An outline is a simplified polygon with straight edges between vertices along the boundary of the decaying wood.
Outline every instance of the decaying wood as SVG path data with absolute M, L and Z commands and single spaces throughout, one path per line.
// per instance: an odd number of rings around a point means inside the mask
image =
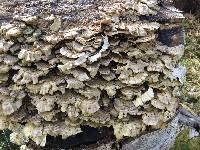
M 187 127 L 191 127 L 195 129 L 197 131 L 199 131 L 200 125 L 200 117 L 198 117 L 190 113 L 190 112 L 183 108 L 180 108 L 177 112 L 177 114 L 175 118 L 171 121 L 170 122 L 166 128 L 154 131 L 150 133 L 145 134 L 137 138 L 124 142 L 122 142 L 121 146 L 122 147 L 118 149 L 127 150 L 134 150 L 132 149 L 141 150 L 147 150 L 145 149 L 152 150 L 166 150 L 170 149 L 173 145 L 177 136 L 183 129 Z M 104 144 L 101 145 L 96 148 L 96 150 L 109 150 L 114 149 L 116 148 L 112 148 L 114 143 L 114 141 Z M 91 148 L 86 149 L 89 150 L 93 148 Z
M 136 137 L 142 134 L 163 128 L 169 124 L 170 129 L 166 128 L 150 134 L 152 135 L 152 145 L 161 143 L 169 138 L 163 135 L 175 128 L 174 123 L 177 119 L 169 123 L 176 115 L 179 104 L 178 96 L 186 73 L 185 69 L 178 64 L 184 52 L 184 35 L 181 22 L 184 18 L 181 12 L 173 7 L 169 3 L 157 0 L 51 0 L 36 1 L 22 0 L 4 0 L 0 5 L 0 55 L 0 94 L 1 106 L 0 129 L 9 129 L 13 131 L 10 137 L 11 141 L 21 146 L 21 149 L 29 149 L 25 146 L 34 143 L 40 147 L 48 146 L 53 148 L 53 143 L 47 138 L 60 136 L 68 142 L 74 137 L 82 138 L 79 143 L 69 144 L 67 148 L 93 143 L 109 137 L 113 141 L 120 141 L 128 137 Z M 96 140 L 91 138 L 83 131 L 87 127 L 97 130 Z M 170 136 L 170 144 L 176 135 L 174 129 Z M 102 127 L 110 128 L 108 133 L 102 131 Z M 123 144 L 122 149 L 128 149 L 127 144 Z M 139 150 L 140 144 L 134 144 Z M 151 148 L 151 144 L 145 146 Z M 155 135 L 162 137 L 158 139 Z
M 200 10 L 200 0 L 174 0 L 174 2 L 173 2 L 176 7 L 181 10 L 185 12 L 186 13 L 191 13 L 196 15 L 199 16 Z
M 148 149 L 153 150 L 163 150 L 170 149 L 173 144 L 175 141 L 175 139 L 179 133 L 183 130 L 183 125 L 185 126 L 189 126 L 198 130 L 200 126 L 200 118 L 191 114 L 191 113 L 186 110 L 182 108 L 180 108 L 178 113 L 176 117 L 170 122 L 167 128 L 156 131 L 142 136 L 135 140 L 124 145 L 122 149 L 127 150 L 135 149 L 140 150 L 144 150 Z

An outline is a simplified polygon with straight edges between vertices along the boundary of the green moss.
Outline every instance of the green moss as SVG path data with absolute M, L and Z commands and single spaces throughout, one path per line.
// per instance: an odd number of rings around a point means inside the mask
M 186 67 L 187 71 L 187 75 L 185 84 L 184 84 L 181 98 L 182 102 L 183 103 L 190 107 L 196 114 L 200 114 L 200 21 L 195 18 L 190 16 L 190 18 L 186 19 L 184 23 L 185 31 L 186 31 L 185 46 L 185 54 L 181 61 L 181 64 Z M 188 134 L 189 136 L 189 130 L 187 129 L 180 133 L 175 142 L 174 147 L 170 150 L 200 150 L 200 137 L 197 137 L 193 139 L 189 139 Z
M 185 41 L 185 54 L 181 61 L 181 64 L 186 67 L 187 71 L 187 75 L 185 84 L 184 84 L 182 92 L 183 92 L 181 98 L 183 103 L 187 103 L 187 105 L 191 106 L 195 113 L 200 113 L 200 20 L 199 20 L 192 16 L 189 16 L 189 18 L 186 18 L 183 24 L 185 28 L 185 36 L 186 34 Z
M 183 100 L 189 103 L 197 103 L 199 106 L 198 102 L 200 98 L 200 59 L 196 58 L 183 58 L 181 64 L 186 67 L 187 71 L 187 75 L 185 84 L 183 88 L 183 97 L 182 95 Z
M 196 137 L 192 139 L 189 139 L 189 129 L 187 129 L 185 130 L 178 135 L 180 136 L 178 136 L 174 145 L 175 146 L 170 149 L 172 150 L 200 150 L 200 137 Z
M 11 132 L 7 130 L 5 131 L 1 131 L 0 134 L 0 150 L 17 150 L 20 148 L 18 146 L 10 142 L 9 137 L 9 136 Z

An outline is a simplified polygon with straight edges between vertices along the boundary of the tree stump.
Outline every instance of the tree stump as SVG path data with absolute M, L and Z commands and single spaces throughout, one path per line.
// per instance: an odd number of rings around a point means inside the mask
M 11 141 L 21 146 L 21 149 L 110 149 L 130 149 L 131 142 L 128 146 L 126 142 L 147 133 L 154 135 L 148 140 L 136 140 L 134 146 L 138 149 L 142 149 L 139 144 L 146 141 L 158 144 L 156 148 L 165 149 L 170 147 L 165 145 L 161 146 L 167 139 L 172 142 L 178 130 L 177 115 L 179 104 L 178 96 L 185 76 L 185 69 L 178 64 L 184 52 L 184 35 L 182 27 L 183 14 L 165 1 L 155 0 L 60 0 L 37 0 L 33 1 L 27 0 L 4 0 L 0 5 L 0 34 L 0 57 L 1 61 L 0 76 L 0 101 L 1 105 L 0 130 L 9 129 L 13 132 L 10 136 Z M 169 136 L 164 137 L 169 131 L 173 131 Z M 148 142 L 146 148 L 152 149 Z M 165 138 L 156 139 L 160 136 Z

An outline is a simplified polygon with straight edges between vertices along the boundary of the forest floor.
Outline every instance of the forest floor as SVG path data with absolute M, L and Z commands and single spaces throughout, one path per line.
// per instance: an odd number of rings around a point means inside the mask
M 182 96 L 180 97 L 182 105 L 184 105 L 184 107 L 186 107 L 193 113 L 200 116 L 200 19 L 196 18 L 192 15 L 188 14 L 185 14 L 186 19 L 183 23 L 185 30 L 185 54 L 181 61 L 181 65 L 183 65 L 187 70 L 187 74 L 185 83 L 183 87 Z M 192 139 L 189 138 L 189 129 L 186 129 L 178 136 L 176 141 L 172 150 L 200 150 L 200 137 L 196 137 Z
M 185 83 L 183 87 L 182 95 L 180 99 L 182 104 L 195 114 L 200 115 L 200 19 L 195 18 L 193 15 L 187 14 L 186 13 L 186 18 L 184 22 L 183 23 L 185 30 L 185 54 L 181 61 L 181 63 L 187 70 L 187 75 Z M 171 150 L 200 150 L 200 137 L 196 137 L 192 139 L 189 139 L 189 129 L 186 129 L 178 136 L 174 146 Z M 7 132 L 3 132 L 1 133 L 0 134 L 0 150 L 15 150 L 19 149 L 16 146 L 9 142 L 9 135 Z

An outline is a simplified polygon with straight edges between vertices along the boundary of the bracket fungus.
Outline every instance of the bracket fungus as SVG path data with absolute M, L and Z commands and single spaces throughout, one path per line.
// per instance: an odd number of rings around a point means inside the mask
M 163 1 L 157 0 L 64 0 L 57 1 L 55 0 L 32 1 L 26 0 L 19 1 L 11 0 L 4 0 L 0 5 L 6 8 L 13 4 L 12 10 L 6 9 L 3 15 L 9 14 L 10 18 L 0 22 L 0 117 L 0 129 L 9 129 L 13 131 L 10 137 L 12 142 L 21 145 L 21 149 L 30 149 L 25 145 L 32 141 L 43 148 L 48 140 L 47 136 L 57 136 L 61 135 L 63 139 L 79 134 L 85 125 L 98 128 L 103 126 L 112 128 L 117 141 L 121 140 L 127 137 L 135 137 L 144 133 L 147 129 L 152 130 L 162 128 L 168 121 L 174 117 L 178 106 L 178 99 L 174 91 L 180 90 L 183 79 L 185 74 L 185 70 L 178 66 L 179 61 L 182 56 L 184 51 L 183 40 L 183 31 L 175 32 L 171 32 L 171 28 L 178 29 L 182 29 L 181 20 L 184 18 L 180 12 L 171 10 L 164 6 Z M 173 44 L 169 44 L 163 39 L 164 35 L 160 36 L 163 30 L 167 30 L 171 36 L 177 36 L 180 41 L 176 42 L 170 39 Z

